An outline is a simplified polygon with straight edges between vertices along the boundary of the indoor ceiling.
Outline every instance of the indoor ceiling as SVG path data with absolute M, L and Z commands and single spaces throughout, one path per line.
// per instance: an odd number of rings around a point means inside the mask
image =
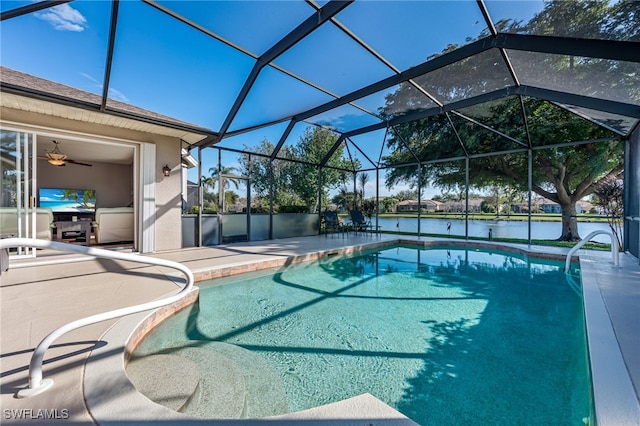
M 133 163 L 134 155 L 134 147 L 125 145 L 100 142 L 69 139 L 39 135 L 37 141 L 37 147 L 38 157 L 46 157 L 46 153 L 54 149 L 53 140 L 59 142 L 58 149 L 70 159 L 76 161 L 86 163 L 104 163 L 128 165 Z

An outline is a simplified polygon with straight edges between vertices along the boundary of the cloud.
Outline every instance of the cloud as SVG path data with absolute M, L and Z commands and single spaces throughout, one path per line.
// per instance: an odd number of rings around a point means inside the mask
M 108 92 L 110 98 L 121 102 L 127 103 L 130 101 L 129 100 L 126 95 L 121 92 L 118 90 L 110 87 Z
M 108 93 L 109 98 L 120 102 L 129 103 L 129 100 L 125 94 L 114 88 L 110 87 Z M 90 75 L 86 73 L 81 73 L 81 75 L 87 79 L 92 83 L 99 93 L 102 93 L 103 88 L 103 84 L 95 78 Z
M 44 11 L 36 13 L 35 16 L 50 23 L 56 30 L 64 31 L 81 32 L 88 28 L 87 19 L 77 10 L 66 4 L 62 4 L 47 9 Z

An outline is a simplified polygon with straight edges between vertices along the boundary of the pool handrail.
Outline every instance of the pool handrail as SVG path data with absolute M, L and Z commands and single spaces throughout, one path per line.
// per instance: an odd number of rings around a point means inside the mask
M 604 234 L 609 236 L 611 240 L 611 246 L 612 258 L 614 266 L 619 266 L 619 253 L 618 242 L 617 240 L 611 231 L 601 230 L 597 230 L 592 232 L 585 237 L 573 247 L 569 251 L 567 255 L 564 269 L 565 273 L 569 273 L 571 259 L 573 254 L 585 244 L 591 240 L 595 236 L 600 234 Z
M 17 247 L 47 248 L 65 252 L 78 253 L 101 258 L 114 259 L 167 267 L 175 269 L 184 274 L 186 278 L 186 283 L 180 291 L 170 296 L 148 302 L 93 315 L 73 321 L 59 327 L 48 334 L 36 347 L 30 361 L 29 370 L 29 386 L 17 392 L 16 397 L 21 398 L 35 396 L 49 389 L 53 384 L 53 379 L 43 379 L 42 369 L 44 354 L 53 342 L 65 333 L 81 327 L 108 320 L 153 309 L 173 303 L 181 299 L 193 288 L 194 280 L 193 273 L 185 266 L 177 262 L 161 259 L 142 256 L 138 254 L 117 252 L 109 250 L 70 244 L 52 241 L 27 238 L 9 238 L 0 240 L 0 250 Z

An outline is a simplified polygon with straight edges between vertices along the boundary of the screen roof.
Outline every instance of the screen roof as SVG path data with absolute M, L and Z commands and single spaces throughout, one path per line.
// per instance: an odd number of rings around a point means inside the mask
M 2 78 L 2 91 L 68 103 L 110 114 L 141 119 L 141 111 L 154 111 L 154 122 L 181 126 L 204 135 L 193 147 L 213 146 L 249 152 L 267 139 L 273 147 L 272 158 L 287 158 L 280 150 L 294 143 L 310 125 L 331 129 L 361 169 L 389 166 L 382 161 L 386 138 L 398 127 L 421 120 L 435 120 L 443 130 L 442 149 L 426 150 L 422 162 L 535 148 L 548 142 L 537 141 L 527 122 L 527 111 L 539 102 L 584 118 L 585 125 L 602 126 L 614 137 L 626 138 L 638 125 L 640 111 L 640 2 L 504 1 L 269 1 L 75 1 L 65 2 L 2 1 L 1 66 L 92 94 L 83 98 L 57 93 L 54 97 L 44 89 Z M 476 135 L 463 140 L 472 130 Z

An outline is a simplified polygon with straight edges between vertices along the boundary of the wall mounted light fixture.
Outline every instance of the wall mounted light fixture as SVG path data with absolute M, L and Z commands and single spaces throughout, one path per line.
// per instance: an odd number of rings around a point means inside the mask
M 165 165 L 162 169 L 163 175 L 166 177 L 170 176 L 171 172 L 171 168 L 167 165 Z

